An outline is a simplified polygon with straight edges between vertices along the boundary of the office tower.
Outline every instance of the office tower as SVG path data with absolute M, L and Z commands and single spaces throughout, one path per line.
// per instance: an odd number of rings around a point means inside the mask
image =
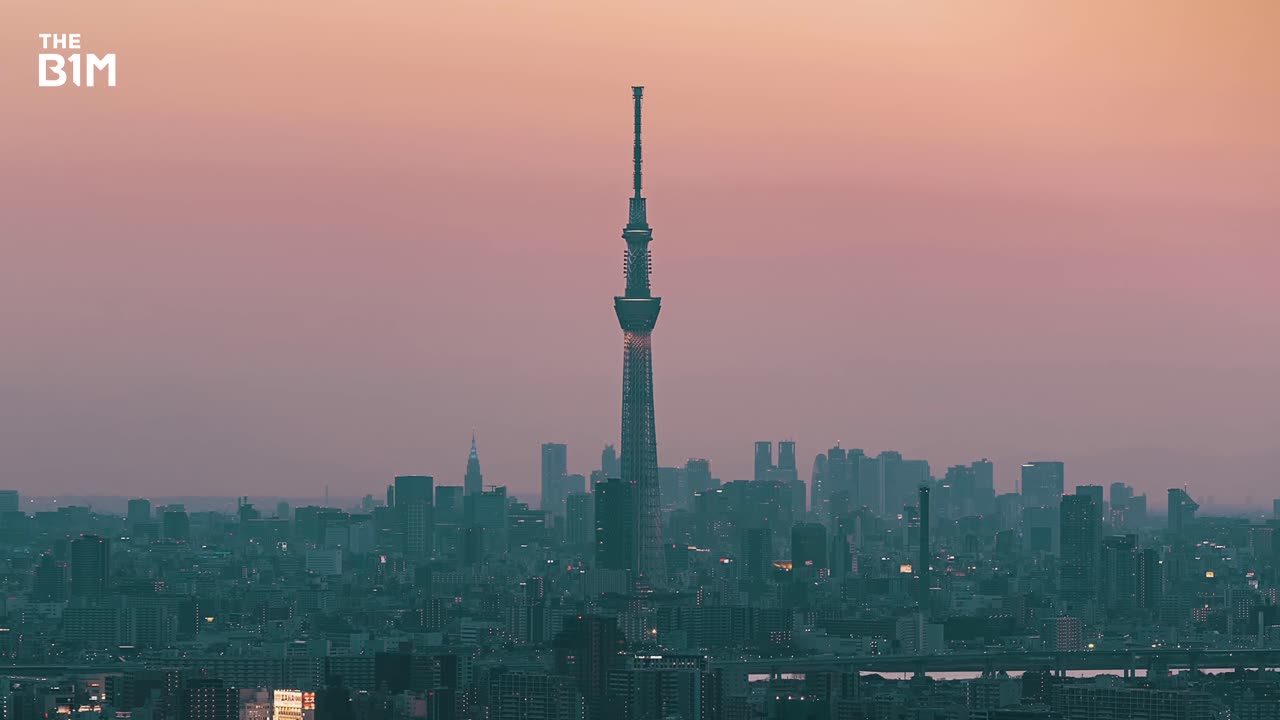
M 828 505 L 836 494 L 849 491 L 849 473 L 847 469 L 847 459 L 848 453 L 837 445 L 828 451 L 826 459 L 826 476 L 825 480 L 826 492 L 826 500 Z M 849 493 L 851 503 L 855 497 L 855 493 Z
M 597 484 L 594 489 L 596 562 L 602 568 L 620 570 L 634 570 L 637 562 L 637 524 L 639 520 L 639 490 L 635 481 L 618 478 L 611 478 Z
M 754 474 L 753 479 L 757 481 L 762 481 L 766 479 L 769 473 L 773 468 L 773 445 L 771 441 L 755 441 L 754 468 Z
M 829 565 L 833 578 L 838 581 L 842 581 L 853 568 L 853 558 L 846 527 L 837 525 L 833 531 L 829 557 Z
M 1195 518 L 1195 512 L 1199 509 L 1199 505 L 1194 501 L 1184 489 L 1171 487 L 1168 491 L 1168 531 L 1175 536 L 1179 536 L 1189 529 Z
M 601 463 L 601 470 L 604 475 L 604 479 L 621 477 L 621 465 L 615 447 L 611 444 L 605 446 L 602 452 Z
M 796 464 L 795 441 L 791 441 L 787 440 L 778 442 L 778 450 L 777 469 L 787 475 L 786 479 L 794 480 L 798 479 L 798 469 Z
M 442 485 L 435 487 L 435 498 L 433 510 L 433 520 L 436 525 L 457 525 L 462 523 L 464 519 L 464 504 L 465 486 L 458 486 Z
M 823 569 L 827 567 L 828 552 L 825 526 L 817 523 L 798 523 L 792 529 L 792 544 L 791 551 L 793 572 L 804 568 Z
M 815 458 L 812 468 L 810 486 L 810 510 L 818 511 L 820 506 L 825 506 L 827 495 L 827 455 L 819 453 Z
M 750 528 L 743 531 L 741 553 L 743 565 L 742 574 L 743 579 L 750 585 L 754 587 L 764 586 L 771 574 L 773 558 L 773 550 L 772 545 L 773 531 L 767 528 Z
M 1133 488 L 1122 482 L 1113 482 L 1109 489 L 1109 511 L 1105 518 L 1115 527 L 1121 529 L 1132 527 L 1132 522 L 1129 516 L 1130 503 L 1133 497 Z
M 395 477 L 396 513 L 399 529 L 403 534 L 404 549 L 414 558 L 423 559 L 430 556 L 433 549 L 434 523 L 433 513 L 434 491 L 434 480 L 433 476 L 417 475 L 404 475 Z
M 1068 604 L 1089 602 L 1096 598 L 1101 509 L 1089 495 L 1070 495 L 1062 497 L 1059 508 L 1061 540 L 1060 575 L 1059 595 Z
M 869 508 L 873 512 L 881 516 L 885 515 L 886 505 L 886 489 L 885 464 L 880 457 L 868 457 L 859 452 L 853 461 L 857 466 L 857 470 L 853 474 L 857 481 L 856 502 L 858 506 Z
M 1109 536 L 1103 539 L 1100 558 L 1101 594 L 1102 605 L 1109 613 L 1128 613 L 1138 608 L 1139 586 L 1137 535 L 1130 534 Z
M 390 508 L 394 508 L 395 504 L 395 489 L 393 484 L 389 484 L 386 489 L 386 507 Z
M 434 525 L 432 517 L 433 505 L 420 501 L 416 501 L 402 505 L 405 531 L 405 548 L 408 556 L 413 559 L 420 560 L 430 557 L 433 551 L 433 545 Z
M 687 489 L 690 496 L 694 493 L 702 492 L 712 488 L 715 484 L 711 474 L 710 463 L 708 459 L 693 458 L 686 461 L 685 474 Z
M 1277 519 L 1280 520 L 1280 499 L 1273 499 L 1273 519 Z
M 560 443 L 544 443 L 541 447 L 541 469 L 540 508 L 550 511 L 556 503 L 558 493 L 559 481 L 567 474 L 567 445 Z
M 109 540 L 93 535 L 84 535 L 71 542 L 71 595 L 79 597 L 99 597 L 106 594 L 110 576 L 110 562 Z
M 477 494 L 464 496 L 464 521 L 468 526 L 482 531 L 476 536 L 483 538 L 484 551 L 506 552 L 508 544 L 508 500 L 506 487 L 496 487 Z
M 930 569 L 932 557 L 930 542 L 930 489 L 926 484 L 919 487 L 919 511 L 920 533 L 918 566 L 917 573 L 919 579 L 918 588 L 918 599 L 922 608 L 927 607 L 929 591 L 931 586 Z
M 595 538 L 595 497 L 590 493 L 572 493 L 566 497 L 565 530 L 565 543 L 571 547 L 583 549 L 594 547 Z
M 1146 494 L 1133 496 L 1129 499 L 1126 514 L 1126 520 L 1129 527 L 1138 528 L 1146 527 L 1148 518 L 1148 507 Z
M 188 514 L 182 506 L 175 506 L 171 505 L 166 507 L 162 515 L 162 532 L 165 539 L 170 541 L 183 542 L 190 540 L 190 520 Z
M 1021 470 L 1021 492 L 1025 507 L 1042 506 L 1055 508 L 1060 504 L 1064 489 L 1064 463 L 1057 461 L 1037 461 L 1024 464 Z
M 980 514 L 985 514 L 993 512 L 995 508 L 994 473 L 994 467 L 992 462 L 984 458 L 971 464 L 974 477 L 974 493 L 975 511 Z
M 1152 548 L 1146 548 L 1137 553 L 1137 605 L 1141 610 L 1157 610 L 1164 593 L 1165 575 L 1163 562 L 1158 551 Z
M 666 577 L 662 531 L 654 407 L 651 337 L 660 309 L 660 298 L 653 297 L 650 290 L 651 261 L 649 247 L 653 234 L 647 220 L 646 201 L 642 194 L 641 106 L 643 87 L 633 87 L 634 113 L 634 194 L 630 201 L 629 220 L 622 234 L 627 246 L 624 258 L 625 295 L 615 297 L 615 311 L 624 335 L 624 357 L 621 428 L 621 478 L 635 484 L 639 497 L 637 553 L 639 574 L 652 584 L 664 584 Z
M 464 494 L 469 495 L 481 493 L 483 489 L 483 477 L 480 466 L 475 433 L 473 430 L 463 483 Z
M 394 482 L 396 507 L 415 502 L 422 502 L 428 504 L 433 503 L 434 487 L 434 480 L 433 476 L 415 475 L 405 475 L 395 477 Z
M 1100 509 L 1100 517 L 1106 517 L 1105 494 L 1105 487 L 1098 485 L 1078 485 L 1075 489 L 1075 494 L 1089 497 Z
M 128 501 L 127 512 L 127 523 L 131 528 L 141 523 L 151 522 L 151 503 L 148 499 L 137 498 Z
M 894 480 L 893 486 L 895 490 L 894 504 L 886 508 L 887 512 L 899 512 L 902 508 L 916 505 L 916 492 L 919 487 L 933 481 L 928 461 L 923 460 L 900 459 L 895 463 L 891 463 Z
M 554 637 L 555 663 L 556 674 L 574 677 L 588 705 L 588 717 L 593 720 L 614 717 L 613 708 L 606 707 L 607 684 L 610 674 L 624 668 L 626 640 L 615 619 L 590 615 L 582 615 L 567 619 L 562 630 Z
M 227 686 L 223 680 L 210 678 L 193 678 L 186 681 L 180 696 L 180 720 L 239 720 L 239 693 L 235 688 Z
M 58 561 L 52 554 L 45 554 L 36 568 L 34 576 L 32 591 L 33 599 L 44 602 L 58 602 L 65 601 L 68 596 L 68 569 L 66 563 Z

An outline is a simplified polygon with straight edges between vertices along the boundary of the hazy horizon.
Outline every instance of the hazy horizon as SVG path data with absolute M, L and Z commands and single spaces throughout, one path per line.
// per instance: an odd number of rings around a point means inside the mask
M 778 17 L 774 3 L 737 3 L 732 13 L 670 1 L 618 7 L 581 1 L 537 5 L 325 4 L 146 0 L 122 5 L 18 3 L 0 32 L 0 93 L 9 100 L 1 125 L 0 332 L 7 344 L 0 358 L 0 486 L 32 494 L 241 494 L 377 496 L 395 474 L 419 473 L 460 484 L 474 426 L 486 481 L 536 498 L 540 443 L 567 442 L 571 472 L 588 473 L 618 434 L 622 344 L 611 298 L 622 291 L 621 259 L 630 179 L 630 84 L 646 85 L 645 186 L 654 237 L 653 290 L 664 302 L 653 343 L 659 465 L 705 456 L 723 481 L 750 478 L 752 441 L 796 439 L 803 480 L 815 454 L 836 444 L 929 459 L 935 472 L 987 456 L 997 463 L 996 488 L 1011 491 L 1022 460 L 1065 459 L 1067 486 L 1127 481 L 1163 508 L 1163 489 L 1189 483 L 1196 498 L 1264 503 L 1280 493 L 1280 118 L 1280 4 L 1137 1 L 1088 8 L 1080 4 L 823 2 Z M 118 53 L 120 86 L 54 92 L 34 86 L 39 32 L 81 32 L 87 48 Z

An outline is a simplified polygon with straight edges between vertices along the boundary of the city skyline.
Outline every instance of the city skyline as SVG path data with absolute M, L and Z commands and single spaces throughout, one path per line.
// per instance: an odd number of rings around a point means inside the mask
M 365 50 L 376 21 L 339 8 L 312 9 L 305 41 L 281 16 L 240 28 L 243 2 L 205 8 L 209 24 L 235 28 L 235 43 L 191 37 L 186 54 L 115 7 L 75 8 L 76 19 L 129 67 L 128 82 L 106 93 L 43 95 L 17 74 L 0 76 L 0 91 L 17 107 L 1 140 L 9 205 L 0 232 L 13 245 L 0 275 L 0 331 L 10 342 L 0 366 L 0 452 L 7 460 L 4 486 L 61 493 L 109 486 L 134 495 L 221 487 L 292 495 L 359 494 L 403 473 L 461 476 L 469 428 L 479 427 L 487 482 L 533 493 L 541 442 L 567 442 L 575 468 L 616 437 L 616 319 L 590 300 L 616 294 L 616 214 L 629 162 L 616 92 L 634 81 L 655 89 L 650 193 L 662 231 L 655 281 L 681 311 L 664 320 L 656 378 L 661 466 L 707 456 L 723 479 L 752 477 L 751 443 L 761 438 L 796 438 L 801 473 L 830 445 L 898 450 L 943 466 L 991 457 L 999 488 L 1011 488 L 1020 462 L 1041 456 L 1065 459 L 1078 482 L 1128 481 L 1148 492 L 1209 482 L 1221 502 L 1266 499 L 1280 463 L 1280 330 L 1276 325 L 1278 117 L 1274 4 L 1137 3 L 1091 18 L 1074 8 L 991 3 L 972 13 L 940 4 L 836 6 L 777 19 L 749 2 L 732 18 L 653 7 L 642 38 L 585 3 L 560 19 L 513 9 L 533 35 L 487 27 L 475 9 L 406 13 L 395 28 L 378 27 L 395 63 Z M 0 63 L 26 68 L 29 40 L 71 9 L 19 6 L 0 34 Z M 272 66 L 283 53 L 314 69 L 282 90 L 273 75 L 239 70 Z M 180 7 L 148 10 L 174 27 L 191 20 Z M 66 153 L 54 166 L 43 149 L 55 140 Z M 718 23 L 753 42 L 728 42 Z

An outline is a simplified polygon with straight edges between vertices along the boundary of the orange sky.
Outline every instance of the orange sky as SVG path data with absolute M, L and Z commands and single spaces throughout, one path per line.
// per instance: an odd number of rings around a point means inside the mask
M 585 473 L 616 434 L 621 341 L 610 299 L 622 286 L 620 262 L 629 178 L 629 85 L 646 84 L 646 182 L 655 234 L 654 289 L 665 298 L 655 344 L 660 462 L 705 454 L 724 480 L 748 476 L 752 440 L 794 436 L 805 459 L 837 441 L 874 451 L 893 447 L 944 465 L 990 455 L 1009 488 L 1019 460 L 1046 454 L 1078 461 L 1067 484 L 1124 479 L 1159 492 L 1169 472 L 1141 474 L 1171 452 L 1247 459 L 1214 487 L 1224 500 L 1274 495 L 1280 412 L 1280 50 L 1280 3 L 1254 1 L 705 3 L 116 0 L 108 3 L 14 0 L 0 29 L 0 332 L 7 340 L 0 367 L 2 486 L 82 492 L 181 489 L 374 492 L 395 472 L 432 472 L 439 482 L 460 482 L 471 425 L 478 425 L 486 476 L 526 494 L 536 486 L 538 442 L 569 441 L 571 467 Z M 86 51 L 118 53 L 118 88 L 36 88 L 38 32 L 81 32 Z M 1147 451 L 1112 467 L 1097 458 Z

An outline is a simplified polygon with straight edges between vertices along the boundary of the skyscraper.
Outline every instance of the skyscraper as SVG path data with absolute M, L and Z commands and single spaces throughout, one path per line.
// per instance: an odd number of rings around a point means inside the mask
M 1168 530 L 1171 535 L 1178 536 L 1188 529 L 1195 518 L 1195 514 L 1199 506 L 1183 488 L 1170 488 L 1168 492 Z
M 798 479 L 795 450 L 795 441 L 786 440 L 778 442 L 778 455 L 776 468 L 786 474 L 788 480 L 794 480 Z
M 1064 463 L 1057 461 L 1037 461 L 1023 464 L 1021 471 L 1021 493 L 1026 507 L 1042 506 L 1049 507 L 1057 507 L 1061 501 L 1064 488 Z
M 634 192 L 629 204 L 629 218 L 622 234 L 627 246 L 624 256 L 625 294 L 615 297 L 615 311 L 624 334 L 624 351 L 621 426 L 621 478 L 635 484 L 639 495 L 636 551 L 637 556 L 636 571 L 649 582 L 661 584 L 666 580 L 661 525 L 661 503 L 658 477 L 652 370 L 651 334 L 660 310 L 660 298 L 651 296 L 650 285 L 651 260 L 649 250 L 652 232 L 647 220 L 646 200 L 642 195 L 641 103 L 644 87 L 632 87 L 634 104 Z
M 151 504 L 149 500 L 140 498 L 128 500 L 127 511 L 127 522 L 131 528 L 141 523 L 145 523 L 151 521 Z
M 930 568 L 932 557 L 930 545 L 930 489 L 926 484 L 919 487 L 920 541 L 917 576 L 919 577 L 918 598 L 922 608 L 927 605 L 931 583 Z
M 463 484 L 463 491 L 465 495 L 479 494 L 483 489 L 483 476 L 481 472 L 475 434 L 473 429 L 471 444 L 468 456 L 465 474 Z
M 71 594 L 80 597 L 98 597 L 106 594 L 110 575 L 109 566 L 109 540 L 93 535 L 85 535 L 71 542 Z
M 567 446 L 562 443 L 543 443 L 541 447 L 541 464 L 540 507 L 544 510 L 551 511 L 556 504 L 560 493 L 560 481 L 567 473 Z
M 773 445 L 771 441 L 758 441 L 755 443 L 754 462 L 754 480 L 759 481 L 767 479 L 769 473 L 773 468 Z
M 636 551 L 638 510 L 639 502 L 637 485 L 634 481 L 612 478 L 598 483 L 594 487 L 595 545 L 596 563 L 603 568 L 617 570 L 634 570 L 638 556 Z
M 603 448 L 601 459 L 601 470 L 605 479 L 621 476 L 621 467 L 616 449 L 611 443 Z
M 1078 494 L 1062 497 L 1060 507 L 1061 548 L 1060 569 L 1060 595 L 1066 603 L 1087 603 L 1093 601 L 1097 596 L 1100 541 L 1100 528 L 1101 508 L 1090 495 Z

